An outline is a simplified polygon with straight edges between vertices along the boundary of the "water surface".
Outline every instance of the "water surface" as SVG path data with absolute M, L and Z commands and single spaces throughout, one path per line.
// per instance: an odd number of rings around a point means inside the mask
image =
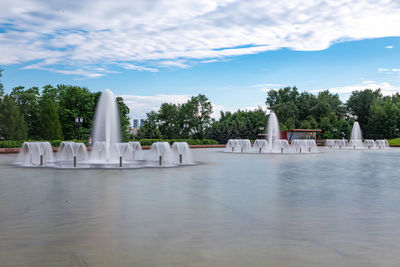
M 81 170 L 34 168 L 21 168 L 8 164 L 15 160 L 16 155 L 0 155 L 0 266 L 400 266 L 400 181 L 399 176 L 400 150 L 376 151 L 347 151 L 323 152 L 319 154 L 285 155 L 234 154 L 218 152 L 218 149 L 193 149 L 194 158 L 202 164 L 187 167 L 120 170 L 93 169 Z

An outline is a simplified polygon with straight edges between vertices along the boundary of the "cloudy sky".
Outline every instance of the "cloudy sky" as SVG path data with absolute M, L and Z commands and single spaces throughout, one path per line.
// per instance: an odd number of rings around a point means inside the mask
M 0 12 L 0 67 L 4 69 L 2 81 L 8 92 L 15 86 L 42 86 L 48 84 L 71 84 L 85 86 L 94 91 L 110 88 L 117 95 L 123 96 L 130 107 L 132 117 L 141 118 L 151 109 L 157 109 L 161 102 L 185 102 L 191 95 L 206 94 L 213 103 L 216 111 L 264 106 L 266 90 L 294 84 L 302 91 L 317 92 L 324 89 L 330 89 L 345 99 L 353 89 L 382 88 L 386 95 L 400 90 L 400 0 L 336 0 L 330 1 L 288 0 L 275 1 L 209 0 L 195 1 L 185 0 L 111 1 L 91 0 L 73 1 L 41 0 L 2 0 Z

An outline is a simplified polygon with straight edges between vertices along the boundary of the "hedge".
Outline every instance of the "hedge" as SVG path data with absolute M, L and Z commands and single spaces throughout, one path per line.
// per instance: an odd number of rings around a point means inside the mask
M 47 140 L 26 140 L 12 141 L 8 140 L 10 141 L 0 141 L 0 148 L 18 148 L 22 147 L 23 143 L 26 142 L 42 142 Z M 61 143 L 64 140 L 52 140 L 50 142 L 53 148 L 54 147 L 59 147 Z M 86 143 L 85 144 L 87 147 L 88 143 L 86 140 L 71 140 L 70 141 Z
M 203 140 L 197 139 L 142 139 L 138 140 L 130 140 L 133 141 L 139 141 L 143 146 L 148 145 L 152 145 L 152 143 L 157 142 L 168 142 L 171 144 L 175 142 L 186 142 L 190 145 L 211 145 L 218 144 L 218 142 L 214 140 L 210 139 L 201 139 Z M 0 141 L 0 148 L 18 148 L 22 147 L 22 146 L 25 141 L 21 140 L 22 141 Z M 53 148 L 54 147 L 59 147 L 61 143 L 64 140 L 52 140 L 50 142 Z M 71 140 L 70 141 L 86 143 L 84 144 L 87 146 L 89 145 L 87 140 Z M 26 140 L 27 143 L 28 142 L 43 141 L 45 140 Z
M 215 140 L 209 139 L 140 139 L 138 140 L 130 140 L 133 141 L 139 141 L 142 146 L 151 145 L 155 142 L 167 142 L 171 144 L 175 142 L 186 142 L 190 145 L 212 145 L 217 144 L 219 143 Z

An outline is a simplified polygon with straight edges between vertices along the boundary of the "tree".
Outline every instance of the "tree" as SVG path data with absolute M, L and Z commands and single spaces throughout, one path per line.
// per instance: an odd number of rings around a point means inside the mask
M 2 98 L 4 94 L 4 90 L 3 85 L 0 79 L 0 97 L 1 98 Z M 2 70 L 0 67 L 0 78 L 2 77 L 3 68 Z
M 83 117 L 83 121 L 80 132 L 81 134 L 81 139 L 88 139 L 91 133 L 91 128 L 93 123 L 93 119 L 95 110 L 95 101 L 94 103 L 95 94 L 90 92 L 87 88 L 83 87 L 62 85 L 57 85 L 57 87 L 59 102 L 58 101 L 59 107 L 58 112 L 63 134 L 65 139 L 69 140 L 78 138 L 78 126 L 75 122 L 75 117 Z
M 63 138 L 61 127 L 56 106 L 52 100 L 43 96 L 39 102 L 40 111 L 39 130 L 41 138 L 48 140 L 62 140 Z
M 35 139 L 39 137 L 38 124 L 39 126 L 39 108 L 38 103 L 40 95 L 38 87 L 32 87 L 25 90 L 23 86 L 19 86 L 12 89 L 10 96 L 14 98 L 15 101 L 18 105 L 20 110 L 23 115 L 28 128 L 28 138 Z
M 137 138 L 142 139 L 159 139 L 162 137 L 157 125 L 157 113 L 154 111 L 150 111 L 152 112 L 147 113 L 147 118 L 145 121 L 144 126 L 139 129 L 137 134 Z
M 124 102 L 122 97 L 117 97 L 116 99 L 119 111 L 121 127 L 122 137 L 124 141 L 128 141 L 130 138 L 129 128 L 130 124 L 129 113 L 130 112 L 129 108 Z
M 382 106 L 383 105 L 379 104 L 377 100 L 375 99 L 371 105 L 370 109 L 369 110 L 369 116 L 367 117 L 368 121 L 366 129 L 366 136 L 367 138 L 376 139 L 380 139 L 384 138 L 384 135 L 382 129 L 384 129 L 385 122 L 386 116 L 385 111 Z
M 163 103 L 160 107 L 158 114 L 157 113 L 158 128 L 161 133 L 162 137 L 166 139 L 170 139 L 179 138 L 180 130 L 181 129 L 179 121 L 179 117 L 180 113 L 179 111 L 180 107 L 178 105 L 170 103 Z
M 182 112 L 180 118 L 179 127 L 184 128 L 183 126 L 185 123 L 188 124 L 188 129 L 192 137 L 200 139 L 204 138 L 206 133 L 206 129 L 211 125 L 212 104 L 205 95 L 200 94 L 197 96 L 192 96 L 190 100 L 186 103 L 180 106 Z
M 370 110 L 373 102 L 383 97 L 380 89 L 374 91 L 370 89 L 359 91 L 353 91 L 346 104 L 348 110 L 351 115 L 355 116 L 361 127 L 364 131 L 369 120 Z
M 0 136 L 7 140 L 23 140 L 27 138 L 27 133 L 28 129 L 23 116 L 13 98 L 9 95 L 5 95 L 0 102 Z

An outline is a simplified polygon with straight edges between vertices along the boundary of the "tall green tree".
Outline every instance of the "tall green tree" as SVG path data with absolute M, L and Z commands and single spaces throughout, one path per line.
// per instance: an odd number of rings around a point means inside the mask
M 8 95 L 4 95 L 0 100 L 0 135 L 3 139 L 8 140 L 22 140 L 26 139 L 28 135 L 28 131 L 27 126 L 25 122 L 23 114 L 20 111 L 18 106 L 15 102 L 14 98 Z
M 86 87 L 73 86 L 65 85 L 57 85 L 58 96 L 59 100 L 59 108 L 58 112 L 63 134 L 65 139 L 69 140 L 78 138 L 79 126 L 80 130 L 81 139 L 88 139 L 91 133 L 91 129 L 93 122 L 94 113 L 95 109 L 95 104 L 94 100 L 95 94 L 90 92 Z M 75 121 L 75 117 L 82 117 L 83 121 L 82 125 L 78 125 Z
M 61 125 L 55 103 L 49 98 L 43 97 L 39 102 L 40 111 L 39 130 L 41 138 L 47 140 L 62 140 L 63 138 L 61 127 Z
M 0 79 L 0 97 L 0 98 L 3 97 L 4 93 L 4 88 L 2 83 Z M 3 68 L 2 70 L 0 67 L 0 78 L 2 77 Z
M 128 141 L 130 138 L 129 128 L 130 124 L 129 112 L 130 112 L 129 108 L 124 102 L 122 97 L 117 97 L 116 99 L 119 111 L 121 126 L 122 137 L 124 141 Z
M 32 139 L 37 139 L 39 136 L 39 132 L 38 128 L 39 122 L 39 108 L 38 104 L 40 95 L 38 87 L 32 87 L 28 89 L 24 89 L 21 85 L 12 89 L 10 96 L 14 98 L 15 101 L 18 105 L 20 110 L 23 115 L 28 128 L 28 137 Z
M 370 109 L 372 106 L 373 102 L 379 100 L 382 96 L 380 89 L 376 90 L 367 89 L 360 91 L 353 91 L 350 96 L 346 104 L 348 111 L 351 115 L 355 116 L 355 118 L 359 123 L 363 131 L 365 131 L 365 128 L 369 120 L 370 113 Z

